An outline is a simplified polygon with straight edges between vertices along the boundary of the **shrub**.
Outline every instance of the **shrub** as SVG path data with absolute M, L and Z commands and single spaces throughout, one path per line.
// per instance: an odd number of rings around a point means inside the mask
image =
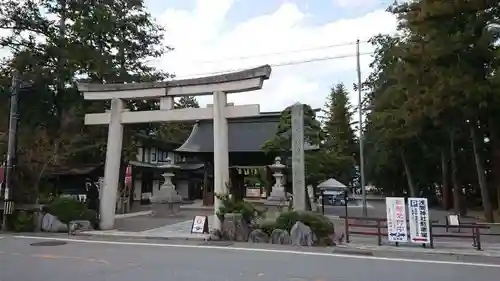
M 259 223 L 257 228 L 260 229 L 264 232 L 269 236 L 271 236 L 272 232 L 276 229 L 277 229 L 277 225 L 275 221 L 266 220 Z
M 87 209 L 86 205 L 82 202 L 69 198 L 64 198 L 60 197 L 52 201 L 48 208 L 49 213 L 55 216 L 63 223 L 69 225 L 70 222 L 76 220 L 88 220 L 91 218 L 88 216 L 94 216 L 95 220 L 95 212 L 91 212 L 91 211 Z
M 296 222 L 300 220 L 300 216 L 298 212 L 294 211 L 288 211 L 280 214 L 276 220 L 276 227 L 280 229 L 284 229 L 285 230 L 290 231 L 293 226 Z
M 25 211 L 16 211 L 14 214 L 14 218 L 12 221 L 12 230 L 15 232 L 33 232 L 35 229 L 34 219 L 34 215 L 29 213 Z
M 282 229 L 286 229 L 288 232 L 298 220 L 310 227 L 312 231 L 316 236 L 319 241 L 322 237 L 327 237 L 334 233 L 334 225 L 328 218 L 321 214 L 312 212 L 301 212 L 293 211 L 282 213 L 276 220 L 276 227 Z
M 237 201 L 232 198 L 227 194 L 223 194 L 221 195 L 216 195 L 217 198 L 222 201 L 222 205 L 217 211 L 217 215 L 219 219 L 223 220 L 225 215 L 231 213 L 237 213 L 241 214 L 243 218 L 247 223 L 251 223 L 256 217 L 262 216 L 262 212 L 255 207 L 252 203 L 244 201 Z

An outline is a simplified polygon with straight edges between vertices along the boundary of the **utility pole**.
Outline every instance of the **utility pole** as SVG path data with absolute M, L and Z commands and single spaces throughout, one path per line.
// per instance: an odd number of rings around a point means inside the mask
M 3 231 L 8 229 L 7 216 L 12 215 L 14 211 L 14 202 L 12 196 L 14 169 L 16 161 L 16 143 L 17 135 L 18 113 L 18 98 L 20 87 L 20 75 L 18 71 L 14 69 L 13 73 L 11 90 L 10 101 L 9 126 L 8 137 L 8 145 L 5 174 L 4 204 L 4 208 L 2 226 Z
M 358 91 L 358 96 L 359 100 L 358 104 L 359 110 L 359 140 L 360 162 L 360 182 L 362 194 L 362 208 L 363 216 L 366 217 L 368 216 L 367 211 L 367 203 L 365 182 L 364 167 L 364 158 L 363 135 L 363 122 L 362 117 L 363 119 L 362 106 L 362 85 L 361 78 L 360 55 L 360 40 L 358 39 L 356 43 L 357 70 L 358 86 L 357 85 Z

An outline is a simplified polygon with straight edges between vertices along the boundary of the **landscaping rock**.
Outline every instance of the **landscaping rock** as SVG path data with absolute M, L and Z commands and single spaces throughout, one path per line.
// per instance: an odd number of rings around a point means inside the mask
M 84 231 L 93 230 L 92 223 L 90 221 L 86 220 L 75 220 L 70 222 L 70 226 L 72 224 L 76 224 L 77 226 L 77 230 L 82 231 Z
M 290 233 L 292 245 L 297 246 L 312 246 L 313 244 L 313 233 L 310 227 L 299 221 L 297 221 L 291 229 Z
M 249 235 L 248 242 L 257 243 L 268 243 L 269 241 L 269 237 L 264 231 L 260 229 L 255 229 L 257 230 L 253 230 Z
M 207 239 L 207 240 L 212 241 L 218 241 L 222 239 L 222 232 L 221 234 L 220 230 L 214 228 L 209 231 L 209 235 Z
M 248 241 L 248 237 L 250 233 L 250 228 L 247 223 L 243 218 L 241 214 L 237 213 L 228 213 L 230 214 L 225 214 L 222 229 L 223 229 L 223 233 L 222 237 L 225 239 L 241 242 L 245 242 Z
M 287 230 L 279 229 L 274 229 L 271 234 L 271 240 L 270 238 L 272 244 L 279 244 L 286 245 L 291 244 L 291 239 L 290 235 Z
M 340 244 L 343 243 L 343 242 L 345 238 L 345 233 L 341 232 L 343 233 L 336 233 L 332 236 L 334 236 L 333 242 L 334 240 L 335 242 Z
M 49 232 L 68 232 L 68 228 L 66 224 L 63 223 L 55 216 L 47 213 L 43 216 L 41 226 L 42 231 Z

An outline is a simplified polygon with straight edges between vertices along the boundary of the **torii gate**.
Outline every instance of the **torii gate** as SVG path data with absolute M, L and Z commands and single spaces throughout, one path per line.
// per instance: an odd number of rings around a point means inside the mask
M 213 119 L 214 133 L 214 193 L 226 193 L 229 180 L 228 133 L 227 119 L 257 116 L 261 113 L 259 105 L 251 105 L 231 106 L 227 104 L 227 94 L 261 89 L 265 80 L 269 79 L 271 72 L 271 68 L 268 64 L 260 67 L 227 74 L 199 78 L 161 82 L 156 82 L 121 84 L 92 84 L 82 83 L 78 84 L 78 90 L 84 93 L 84 100 L 111 100 L 110 112 L 85 114 L 85 125 L 109 125 L 105 165 L 103 190 L 101 194 L 100 207 L 101 216 L 100 223 L 101 229 L 108 230 L 114 228 L 115 206 L 117 195 L 123 135 L 123 124 L 161 122 L 198 121 L 197 120 Z M 213 95 L 213 108 L 195 108 L 173 109 L 174 97 L 183 96 L 200 96 L 203 95 Z M 145 100 L 154 99 L 160 100 L 160 110 L 136 111 L 129 111 L 125 109 L 123 100 Z M 214 206 L 214 227 L 220 230 L 222 224 L 217 218 L 216 213 L 222 202 L 215 197 Z

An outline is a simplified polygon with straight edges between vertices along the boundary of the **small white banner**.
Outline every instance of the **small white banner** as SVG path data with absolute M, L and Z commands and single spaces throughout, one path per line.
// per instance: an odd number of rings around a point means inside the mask
M 405 199 L 402 197 L 386 197 L 387 228 L 388 240 L 391 242 L 407 242 L 408 239 L 407 234 L 407 229 L 405 207 Z
M 408 202 L 409 222 L 410 238 L 411 243 L 426 244 L 430 243 L 430 235 L 429 231 L 430 227 L 429 217 L 428 202 L 427 198 L 409 198 Z

